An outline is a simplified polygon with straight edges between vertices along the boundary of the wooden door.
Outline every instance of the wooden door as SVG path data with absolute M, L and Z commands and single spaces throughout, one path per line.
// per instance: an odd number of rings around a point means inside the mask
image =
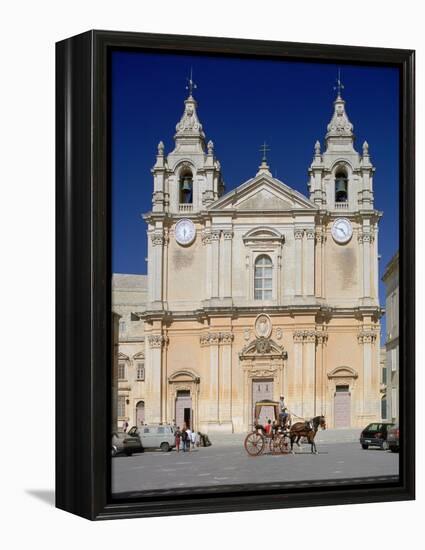
M 337 386 L 334 398 L 334 422 L 335 428 L 349 428 L 351 425 L 351 395 L 349 391 L 349 387 L 344 385 L 345 386 Z
M 257 379 L 253 381 L 252 392 L 253 414 L 253 419 L 255 414 L 255 404 L 260 401 L 269 400 L 273 400 L 273 379 Z M 274 407 L 262 407 L 258 421 L 260 424 L 265 425 L 269 418 L 274 419 Z
M 176 426 L 182 428 L 184 423 L 188 427 L 192 428 L 192 399 L 189 390 L 182 390 L 177 393 L 175 408 L 175 418 Z
M 145 405 L 143 401 L 141 401 L 137 403 L 136 408 L 136 423 L 137 427 L 138 427 L 144 424 L 145 420 Z

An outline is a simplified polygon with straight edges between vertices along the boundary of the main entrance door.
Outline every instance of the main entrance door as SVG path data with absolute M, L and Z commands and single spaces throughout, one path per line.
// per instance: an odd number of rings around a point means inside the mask
M 351 397 L 348 385 L 339 385 L 341 386 L 336 386 L 336 390 L 334 398 L 334 420 L 335 428 L 349 428 L 351 424 Z
M 252 414 L 253 420 L 255 413 L 255 405 L 257 401 L 272 400 L 273 398 L 273 379 L 254 379 L 252 389 L 252 396 L 253 410 Z M 274 411 L 273 407 L 263 407 L 260 416 L 258 420 L 260 424 L 264 425 L 267 422 L 268 418 L 274 419 Z
M 176 425 L 182 428 L 184 423 L 192 429 L 192 399 L 189 390 L 179 390 L 177 393 L 175 408 L 175 419 Z
M 144 424 L 145 418 L 145 406 L 144 401 L 139 401 L 136 406 L 136 423 L 137 427 L 138 427 Z

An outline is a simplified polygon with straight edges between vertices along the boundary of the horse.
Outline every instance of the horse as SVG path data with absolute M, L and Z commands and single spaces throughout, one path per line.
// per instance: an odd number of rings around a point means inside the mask
M 290 429 L 289 435 L 291 443 L 291 451 L 293 454 L 293 444 L 295 440 L 299 447 L 299 441 L 301 437 L 307 437 L 308 441 L 311 446 L 311 452 L 317 455 L 317 449 L 314 440 L 319 427 L 326 430 L 326 423 L 325 418 L 322 414 L 321 416 L 317 416 L 312 419 L 313 428 L 307 428 L 306 422 L 298 422 L 292 425 Z

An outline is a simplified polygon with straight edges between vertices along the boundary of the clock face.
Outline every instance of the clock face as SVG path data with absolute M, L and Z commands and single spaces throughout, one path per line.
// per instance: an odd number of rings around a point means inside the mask
M 350 221 L 344 218 L 338 218 L 334 223 L 331 230 L 333 238 L 337 242 L 342 244 L 347 242 L 351 239 L 353 231 Z
M 196 229 L 192 221 L 188 219 L 182 219 L 176 224 L 175 229 L 175 237 L 177 242 L 181 245 L 187 245 L 191 244 L 194 240 L 196 235 Z

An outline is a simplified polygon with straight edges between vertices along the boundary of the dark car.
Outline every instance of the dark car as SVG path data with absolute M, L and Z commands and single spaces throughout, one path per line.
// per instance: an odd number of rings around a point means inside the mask
M 392 452 L 399 452 L 399 425 L 397 424 L 390 428 L 387 433 L 387 441 L 389 448 Z
M 395 425 L 391 423 L 381 423 L 377 422 L 369 424 L 361 433 L 360 438 L 360 443 L 363 449 L 367 449 L 371 446 L 379 447 L 384 450 L 388 450 L 389 446 L 387 440 L 387 436 L 388 430 Z
M 130 434 L 123 432 L 114 432 L 112 435 L 112 444 L 111 453 L 113 457 L 121 453 L 125 453 L 127 456 L 131 456 L 134 452 L 143 452 L 143 448 L 141 444 L 140 438 L 135 434 Z

